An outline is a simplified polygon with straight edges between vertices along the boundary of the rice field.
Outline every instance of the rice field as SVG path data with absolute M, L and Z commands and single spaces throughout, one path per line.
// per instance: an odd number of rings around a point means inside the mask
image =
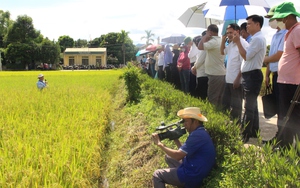
M 99 179 L 101 176 L 101 162 L 103 158 L 103 153 L 105 138 L 105 134 L 109 127 L 109 119 L 111 110 L 112 96 L 110 93 L 119 82 L 120 70 L 112 70 L 108 71 L 42 71 L 49 84 L 48 88 L 39 91 L 36 86 L 38 72 L 0 72 L 0 172 L 0 187 L 94 187 L 98 187 Z

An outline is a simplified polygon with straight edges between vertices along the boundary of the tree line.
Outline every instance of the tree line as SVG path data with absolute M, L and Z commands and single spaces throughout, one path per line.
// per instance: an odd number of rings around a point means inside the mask
M 26 70 L 35 69 L 38 65 L 46 63 L 54 65 L 63 64 L 63 53 L 66 48 L 74 48 L 72 47 L 80 48 L 84 47 L 95 48 L 102 47 L 107 48 L 107 64 L 126 64 L 127 61 L 133 60 L 138 49 L 134 45 L 128 35 L 130 33 L 123 30 L 119 32 L 113 32 L 101 35 L 101 36 L 90 41 L 83 39 L 74 40 L 74 39 L 67 35 L 60 36 L 57 41 L 53 40 L 52 41 L 42 35 L 41 32 L 34 27 L 32 18 L 26 15 L 19 15 L 16 20 L 11 20 L 9 11 L 0 10 L 0 49 L 2 66 L 3 65 L 10 69 Z

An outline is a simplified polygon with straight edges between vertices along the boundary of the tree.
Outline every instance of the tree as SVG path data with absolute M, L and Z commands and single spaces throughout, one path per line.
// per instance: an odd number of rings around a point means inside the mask
M 73 38 L 70 37 L 66 35 L 62 36 L 61 36 L 58 38 L 58 42 L 60 46 L 61 50 L 61 52 L 64 52 L 66 48 L 70 48 L 74 47 L 74 42 Z
M 101 38 L 103 39 L 100 44 L 100 47 L 105 47 L 107 48 L 108 64 L 120 63 L 124 62 L 124 55 L 122 49 L 121 51 L 123 43 L 121 43 L 123 40 L 124 39 L 125 58 L 125 62 L 133 59 L 134 57 L 135 59 L 135 54 L 136 50 L 134 45 L 132 41 L 128 36 L 124 38 L 124 33 L 122 34 L 123 36 L 118 36 L 122 33 L 118 33 L 112 32 L 105 35 L 102 35 Z
M 35 43 L 21 43 L 15 42 L 8 45 L 4 53 L 5 56 L 7 60 L 8 60 L 14 64 L 18 64 L 20 65 L 19 68 L 24 68 L 28 69 L 28 66 L 30 63 L 31 65 L 34 60 L 36 56 L 36 51 L 37 47 Z
M 77 42 L 76 40 L 74 45 L 77 49 L 78 48 L 88 47 L 88 43 L 86 39 L 78 39 Z
M 7 35 L 5 36 L 4 41 L 8 44 L 16 42 L 24 43 L 28 43 L 37 38 L 40 36 L 40 31 L 38 31 L 34 28 L 32 18 L 27 16 L 28 15 L 24 15 L 22 16 L 18 16 L 17 19 L 8 29 Z
M 5 47 L 4 46 L 3 40 L 5 35 L 7 34 L 8 28 L 12 22 L 10 19 L 10 12 L 6 11 L 5 13 L 3 10 L 0 10 L 0 71 L 2 71 L 2 61 L 3 63 L 2 59 L 3 57 L 2 52 L 5 50 L 1 49 Z
M 24 15 L 22 16 L 18 16 L 16 21 L 11 25 L 9 27 L 7 33 L 4 38 L 5 45 L 7 45 L 7 47 L 4 53 L 7 60 L 11 61 L 9 62 L 20 64 L 28 69 L 28 65 L 33 63 L 35 59 L 37 56 L 36 49 L 37 51 L 37 43 L 35 43 L 39 41 L 44 37 L 40 35 L 40 32 L 35 29 L 32 22 L 32 18 L 27 16 L 28 15 Z
M 153 34 L 151 30 L 145 30 L 146 34 L 146 36 L 141 37 L 141 40 L 146 39 L 146 46 L 147 46 L 151 43 L 149 42 L 154 42 L 154 40 L 155 39 L 151 38 L 155 36 L 154 32 Z
M 55 42 L 51 41 L 47 38 L 45 39 L 43 39 L 43 40 L 39 46 L 39 61 L 43 63 L 53 64 L 57 64 L 59 62 L 60 52 L 60 47 L 58 43 L 53 43 Z
M 100 47 L 101 42 L 104 40 L 104 36 L 103 38 L 104 35 L 101 36 L 101 37 L 93 39 L 94 40 L 90 41 L 90 47 L 92 48 L 96 48 Z
M 10 20 L 10 12 L 6 11 L 5 13 L 3 10 L 0 10 L 0 48 L 3 48 L 4 46 L 3 41 L 4 37 L 7 33 L 9 27 L 12 23 L 12 20 Z

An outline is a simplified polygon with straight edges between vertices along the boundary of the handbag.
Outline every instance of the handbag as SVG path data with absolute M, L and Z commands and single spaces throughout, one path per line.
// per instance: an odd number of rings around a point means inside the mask
M 267 85 L 264 96 L 262 96 L 263 112 L 266 119 L 270 119 L 272 117 L 277 114 L 276 100 L 275 96 L 272 91 L 271 85 L 269 85 L 268 87 Z

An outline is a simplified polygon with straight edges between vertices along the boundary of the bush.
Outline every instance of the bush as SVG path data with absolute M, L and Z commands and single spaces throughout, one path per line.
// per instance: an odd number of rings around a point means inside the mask
M 216 148 L 217 154 L 217 164 L 210 174 L 204 181 L 202 187 L 214 188 L 217 187 L 279 187 L 300 187 L 300 175 L 299 160 L 300 146 L 299 141 L 297 149 L 284 149 L 274 152 L 271 145 L 265 146 L 261 148 L 256 146 L 245 147 L 242 142 L 240 132 L 240 127 L 236 126 L 235 122 L 230 122 L 229 115 L 219 111 L 209 103 L 192 97 L 177 90 L 171 85 L 165 82 L 153 79 L 144 74 L 137 74 L 140 82 L 141 93 L 139 103 L 131 104 L 126 105 L 123 112 L 126 118 L 119 120 L 121 123 L 120 127 L 121 131 L 113 133 L 118 136 L 112 137 L 118 140 L 122 137 L 122 143 L 118 146 L 114 146 L 114 154 L 111 156 L 113 161 L 118 158 L 116 152 L 120 152 L 119 157 L 124 160 L 115 164 L 109 164 L 112 181 L 118 186 L 127 187 L 151 187 L 151 182 L 152 174 L 155 169 L 166 167 L 163 156 L 165 154 L 158 148 L 153 146 L 150 140 L 150 135 L 154 132 L 156 127 L 164 120 L 166 124 L 180 120 L 176 114 L 178 110 L 190 106 L 197 106 L 208 119 L 208 121 L 205 126 L 212 138 Z M 163 141 L 169 147 L 176 148 L 173 142 Z M 114 178 L 114 169 L 118 174 L 117 179 Z M 184 141 L 188 135 L 179 138 Z M 123 151 L 128 151 L 125 157 Z M 122 173 L 119 169 L 126 169 Z M 128 183 L 129 178 L 132 182 Z
M 141 88 L 140 86 L 141 82 L 139 77 L 140 71 L 137 67 L 130 63 L 128 63 L 128 65 L 125 69 L 125 71 L 122 77 L 120 78 L 124 78 L 127 91 L 127 101 L 132 102 L 138 102 L 141 96 Z

